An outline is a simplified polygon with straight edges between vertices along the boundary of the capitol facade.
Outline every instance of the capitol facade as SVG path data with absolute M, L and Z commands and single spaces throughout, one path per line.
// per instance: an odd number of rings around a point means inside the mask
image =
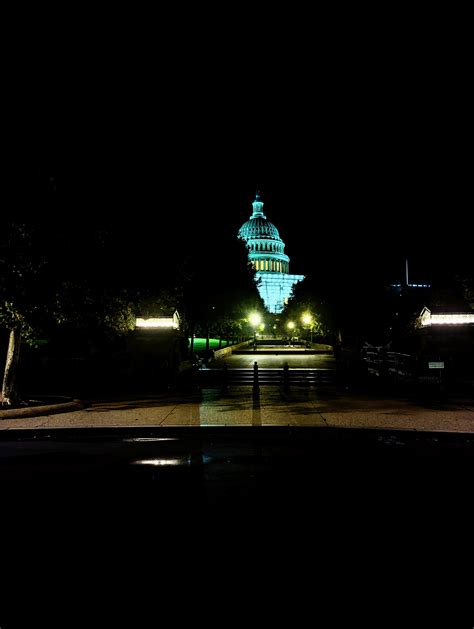
M 253 212 L 250 218 L 240 229 L 238 236 L 247 244 L 249 260 L 256 270 L 256 278 L 258 282 L 258 289 L 266 307 L 269 312 L 277 314 L 282 312 L 295 284 L 304 279 L 304 275 L 293 275 L 289 273 L 289 258 L 285 253 L 285 244 L 282 240 L 276 227 L 268 220 L 263 212 L 263 202 L 258 191 L 252 204 Z

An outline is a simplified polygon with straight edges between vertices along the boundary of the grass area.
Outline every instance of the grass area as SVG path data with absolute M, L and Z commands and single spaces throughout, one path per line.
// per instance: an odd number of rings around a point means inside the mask
M 197 353 L 205 351 L 206 347 L 206 338 L 194 338 L 194 352 Z M 219 345 L 219 339 L 210 339 L 210 349 L 218 350 Z M 227 343 L 224 339 L 222 343 L 222 348 L 227 346 Z M 189 341 L 190 343 L 190 338 Z

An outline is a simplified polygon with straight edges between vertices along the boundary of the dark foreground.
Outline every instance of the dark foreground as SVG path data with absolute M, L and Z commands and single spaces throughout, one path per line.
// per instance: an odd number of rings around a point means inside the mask
M 259 518 L 289 525 L 290 529 L 310 526 L 311 530 L 344 527 L 353 530 L 363 523 L 380 529 L 404 518 L 412 527 L 417 516 L 431 527 L 448 513 L 453 520 L 461 516 L 468 503 L 474 476 L 474 436 L 463 434 L 394 431 L 274 427 L 216 428 L 146 428 L 58 430 L 37 432 L 11 431 L 0 435 L 0 479 L 6 509 L 8 500 L 20 503 L 10 513 L 24 512 L 25 520 L 35 519 L 40 526 L 54 525 L 59 515 L 64 527 L 77 525 L 77 520 L 67 521 L 70 508 L 81 518 L 95 519 L 107 504 L 107 515 L 117 514 L 117 524 L 131 515 L 136 522 L 156 519 L 157 530 L 173 519 L 187 525 L 200 523 L 217 513 L 251 517 L 254 526 Z
M 154 599 L 164 608 L 172 600 L 193 618 L 197 608 L 186 604 L 194 595 L 214 608 L 210 595 L 240 608 L 250 589 L 261 594 L 267 587 L 287 598 L 296 592 L 310 602 L 317 578 L 340 589 L 350 579 L 351 587 L 385 580 L 401 573 L 404 587 L 415 587 L 433 571 L 452 586 L 460 574 L 460 564 L 469 565 L 469 548 L 472 537 L 472 485 L 474 478 L 474 435 L 393 431 L 273 427 L 251 428 L 100 429 L 56 430 L 49 432 L 10 431 L 0 435 L 0 480 L 2 491 L 3 576 L 8 575 L 6 593 L 20 583 L 23 591 L 48 591 L 50 607 L 43 608 L 43 614 L 55 609 L 56 596 L 78 594 L 83 606 L 112 584 L 116 591 L 147 576 L 142 595 L 151 587 Z M 267 612 L 279 614 L 274 600 Z M 1 627 L 22 626 L 5 622 Z M 116 598 L 111 611 L 118 612 Z

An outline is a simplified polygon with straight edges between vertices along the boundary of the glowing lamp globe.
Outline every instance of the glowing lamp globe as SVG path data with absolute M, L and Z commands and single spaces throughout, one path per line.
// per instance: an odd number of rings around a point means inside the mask
M 254 313 L 249 316 L 249 319 L 250 323 L 253 327 L 257 327 L 262 323 L 262 319 L 261 315 L 257 313 Z

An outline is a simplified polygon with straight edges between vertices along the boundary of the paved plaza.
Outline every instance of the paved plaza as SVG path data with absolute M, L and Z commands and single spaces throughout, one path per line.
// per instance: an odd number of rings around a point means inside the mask
M 376 398 L 362 395 L 354 396 L 346 393 L 322 395 L 317 389 L 305 388 L 295 388 L 286 394 L 275 386 L 261 386 L 258 398 L 253 396 L 251 387 L 235 387 L 225 394 L 217 389 L 204 389 L 198 394 L 188 397 L 167 395 L 148 397 L 129 396 L 124 399 L 112 398 L 92 401 L 86 408 L 77 411 L 32 417 L 0 420 L 0 430 L 31 429 L 156 426 L 168 427 L 205 426 L 304 426 L 391 429 L 405 429 L 417 431 L 445 431 L 474 433 L 474 402 L 461 400 L 414 402 L 407 399 Z
M 39 414 L 33 408 L 29 417 L 9 417 L 7 412 L 0 413 L 0 430 L 29 429 L 155 426 L 169 427 L 204 426 L 304 426 L 350 428 L 397 429 L 420 431 L 441 431 L 474 433 L 474 403 L 472 398 L 446 400 L 430 398 L 423 400 L 351 392 L 344 387 L 292 386 L 290 390 L 284 390 L 278 385 L 260 385 L 258 396 L 254 394 L 252 387 L 237 384 L 224 391 L 217 387 L 198 390 L 193 393 L 171 393 L 152 396 L 123 395 L 86 401 L 84 409 L 78 403 L 75 410 L 55 408 L 52 415 L 47 408 Z M 234 354 L 212 362 L 212 368 L 220 369 L 226 361 L 228 369 L 251 369 L 256 361 L 261 369 L 282 369 L 286 362 L 291 369 L 335 369 L 335 358 L 329 354 L 291 353 L 282 348 L 276 348 L 275 354 L 253 353 Z

